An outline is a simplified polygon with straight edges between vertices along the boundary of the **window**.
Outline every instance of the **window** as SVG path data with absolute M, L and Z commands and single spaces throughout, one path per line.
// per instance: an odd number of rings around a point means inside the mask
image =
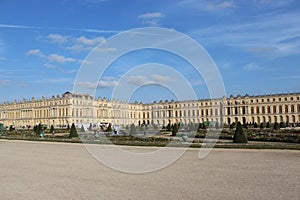
M 282 106 L 280 104 L 279 109 L 279 113 L 282 113 Z
M 285 113 L 288 113 L 288 105 L 285 105 Z
M 277 111 L 275 104 L 273 107 L 273 113 L 276 113 Z
M 291 105 L 291 112 L 295 112 L 294 105 Z

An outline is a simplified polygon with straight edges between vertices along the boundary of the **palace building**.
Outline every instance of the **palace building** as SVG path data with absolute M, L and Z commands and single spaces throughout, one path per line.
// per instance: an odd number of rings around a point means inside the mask
M 50 98 L 43 98 L 37 99 L 33 98 L 29 100 L 24 99 L 20 101 L 6 102 L 0 104 L 0 122 L 6 126 L 24 127 L 35 125 L 39 123 L 49 126 L 53 125 L 63 127 L 73 123 L 78 124 L 95 123 L 112 123 L 118 125 L 128 125 L 134 123 L 135 125 L 150 124 L 156 124 L 165 125 L 169 123 L 181 122 L 185 124 L 191 123 L 202 123 L 208 121 L 213 121 L 225 124 L 229 124 L 239 121 L 242 123 L 257 123 L 268 122 L 273 123 L 277 122 L 300 123 L 300 93 L 280 94 L 276 94 L 256 96 L 231 96 L 228 98 L 224 97 L 219 99 L 208 99 L 185 101 L 162 101 L 145 104 L 141 103 L 124 102 L 116 100 L 108 100 L 104 98 L 98 98 L 96 99 L 89 95 L 66 92 L 61 96 L 57 95 Z

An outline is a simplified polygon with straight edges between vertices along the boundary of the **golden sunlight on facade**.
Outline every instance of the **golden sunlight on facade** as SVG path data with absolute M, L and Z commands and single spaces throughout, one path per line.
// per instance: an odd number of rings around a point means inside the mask
M 188 101 L 161 101 L 148 104 L 123 102 L 117 100 L 96 99 L 89 95 L 77 94 L 66 92 L 61 96 L 57 95 L 50 98 L 35 99 L 10 102 L 5 102 L 0 105 L 0 122 L 6 126 L 14 125 L 16 127 L 26 127 L 35 125 L 39 123 L 49 126 L 51 125 L 63 127 L 73 123 L 77 124 L 92 123 L 111 123 L 119 125 L 126 125 L 134 123 L 135 125 L 150 124 L 158 124 L 165 125 L 169 123 L 181 122 L 185 124 L 191 123 L 202 123 L 208 121 L 213 121 L 225 124 L 229 124 L 239 121 L 242 123 L 257 123 L 268 122 L 273 123 L 277 122 L 300 123 L 300 93 L 284 94 L 278 94 L 258 96 L 249 96 L 249 95 L 217 99 L 208 99 Z

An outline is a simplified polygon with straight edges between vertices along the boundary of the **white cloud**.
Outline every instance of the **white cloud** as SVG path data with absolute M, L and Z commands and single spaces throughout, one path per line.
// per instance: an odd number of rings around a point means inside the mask
M 65 57 L 57 54 L 51 54 L 48 56 L 48 60 L 51 62 L 56 62 L 62 64 L 66 63 L 67 62 L 76 62 L 76 59 L 72 58 Z
M 145 19 L 161 18 L 165 17 L 165 15 L 159 12 L 155 12 L 153 13 L 147 13 L 139 15 L 138 18 Z
M 45 55 L 38 49 L 33 49 L 35 50 L 30 50 L 26 52 L 26 55 L 34 55 L 40 57 L 45 57 Z
M 1 80 L 0 78 L 0 86 L 6 86 L 10 83 L 9 82 L 8 80 Z
M 68 50 L 70 50 L 75 53 L 79 53 L 84 51 L 88 51 L 92 49 L 92 47 L 87 47 L 83 45 L 79 44 L 75 44 L 73 45 L 72 45 L 68 47 L 65 48 Z
M 182 8 L 199 11 L 199 10 L 204 11 L 210 12 L 213 11 L 221 11 L 228 10 L 228 9 L 236 7 L 234 1 L 221 1 L 221 2 L 218 0 L 219 1 L 213 0 L 209 1 L 203 0 L 183 0 L 174 5 L 181 7 L 179 8 Z
M 90 38 L 83 36 L 76 37 L 72 36 L 68 36 L 55 33 L 51 33 L 53 34 L 49 34 L 46 38 L 49 42 L 61 44 L 65 44 L 65 49 L 68 50 L 72 51 L 74 53 L 80 53 L 85 51 L 89 51 L 94 47 L 102 42 L 106 41 L 104 37 L 92 37 Z
M 244 66 L 244 68 L 245 71 L 253 71 L 264 70 L 264 68 L 260 66 L 258 66 L 258 65 L 254 63 L 251 63 Z
M 148 77 L 137 75 L 135 76 L 130 76 L 126 77 L 128 83 L 134 85 L 142 85 L 148 82 L 149 82 L 147 78 Z
M 159 12 L 155 12 L 153 13 L 145 13 L 138 16 L 139 20 L 140 18 L 144 24 L 147 24 L 151 26 L 158 26 L 159 24 L 159 20 L 164 17 L 166 16 L 163 13 Z
M 76 42 L 82 44 L 89 46 L 94 46 L 99 44 L 104 41 L 105 41 L 105 38 L 103 37 L 97 37 L 90 39 L 83 36 L 82 36 L 78 38 L 77 37 Z
M 20 83 L 16 85 L 21 88 L 25 88 L 29 86 L 29 84 L 25 83 Z
M 87 82 L 89 81 L 85 82 L 75 82 L 74 84 L 78 87 L 79 87 L 83 89 L 95 89 L 97 87 L 97 83 Z
M 45 63 L 44 66 L 49 69 L 57 69 L 59 67 L 49 64 L 50 63 Z
M 113 81 L 107 80 L 100 80 L 98 83 L 98 87 L 104 88 L 111 87 L 115 87 L 118 83 L 118 81 L 114 80 Z
M 40 29 L 40 27 L 26 26 L 20 25 L 6 24 L 0 24 L 0 28 L 8 28 L 23 29 Z
M 155 74 L 154 74 L 150 76 L 153 80 L 154 82 L 163 83 L 167 83 L 175 81 L 171 78 L 172 77 L 166 76 Z
M 208 10 L 212 10 L 210 11 L 216 10 L 230 8 L 236 7 L 234 3 L 233 2 L 225 1 L 224 2 L 213 4 L 209 4 L 206 6 Z
M 70 74 L 75 73 L 78 71 L 76 69 L 70 70 L 66 70 L 60 67 L 47 63 L 45 63 L 44 66 L 49 69 L 53 69 L 62 73 Z
M 153 74 L 146 76 L 140 75 L 130 76 L 126 77 L 126 79 L 129 84 L 136 85 L 143 85 L 147 83 L 167 83 L 174 82 L 174 81 L 171 77 L 157 74 Z
M 300 17 L 300 13 L 283 13 L 285 14 L 271 13 L 267 17 L 263 15 L 254 17 L 252 22 L 227 25 L 219 25 L 213 26 L 203 29 L 199 29 L 189 34 L 199 41 L 208 44 L 223 44 L 229 46 L 234 46 L 242 49 L 248 52 L 257 54 L 271 58 L 276 58 L 291 55 L 300 54 L 300 27 L 298 26 Z
M 33 82 L 37 83 L 46 84 L 63 83 L 70 82 L 71 84 L 71 79 L 67 78 L 54 78 L 52 79 L 43 79 L 35 81 Z
M 51 62 L 55 62 L 61 64 L 63 64 L 69 62 L 76 62 L 77 60 L 73 58 L 67 57 L 65 57 L 61 55 L 56 54 L 52 54 L 48 55 L 48 56 L 44 54 L 38 49 L 33 49 L 35 50 L 30 50 L 26 52 L 26 55 L 31 55 L 41 57 L 46 59 Z M 49 69 L 49 64 L 48 67 Z
M 66 43 L 68 40 L 69 36 L 65 36 L 58 34 L 50 34 L 47 36 L 48 40 L 49 38 L 51 42 L 56 43 Z

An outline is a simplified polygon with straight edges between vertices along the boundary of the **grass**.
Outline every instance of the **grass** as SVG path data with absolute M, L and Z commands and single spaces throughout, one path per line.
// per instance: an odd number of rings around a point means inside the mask
M 196 142 L 187 144 L 183 143 L 179 140 L 171 140 L 163 138 L 145 138 L 129 136 L 109 136 L 106 138 L 100 136 L 99 141 L 89 140 L 82 141 L 80 138 L 74 138 L 70 139 L 65 137 L 55 138 L 57 137 L 48 137 L 41 139 L 37 137 L 32 137 L 9 136 L 0 139 L 11 140 L 24 140 L 29 141 L 48 142 L 71 143 L 75 143 L 98 144 L 112 144 L 116 145 L 137 146 L 148 146 L 163 147 L 167 145 L 171 147 L 178 147 L 201 148 L 206 148 L 210 146 L 204 145 L 200 142 Z M 230 143 L 232 142 L 220 143 L 215 144 L 213 148 L 218 148 L 241 149 L 281 149 L 300 150 L 300 143 L 289 143 L 267 142 L 250 142 L 246 144 Z

